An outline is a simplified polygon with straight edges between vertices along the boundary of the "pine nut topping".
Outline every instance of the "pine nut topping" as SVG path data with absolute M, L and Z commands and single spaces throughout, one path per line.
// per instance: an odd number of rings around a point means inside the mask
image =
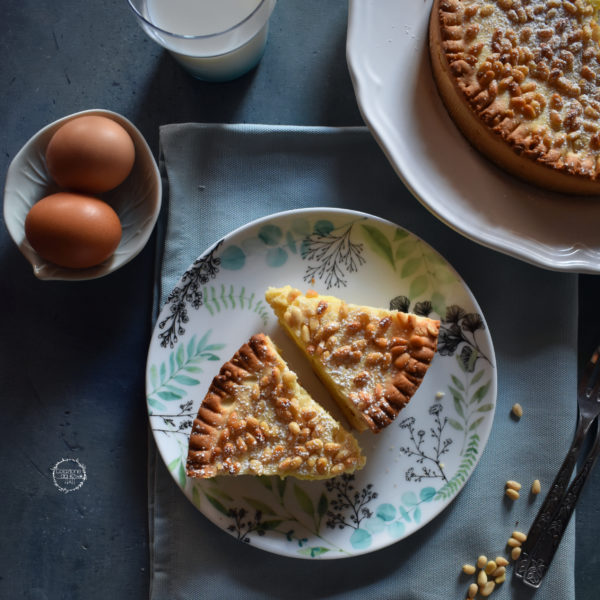
M 324 445 L 324 450 L 326 454 L 334 454 L 338 452 L 341 448 L 340 444 L 333 442 L 329 442 Z
M 337 476 L 344 472 L 344 465 L 340 463 L 337 463 L 339 464 L 335 464 L 331 469 L 331 472 L 333 476 Z
M 324 474 L 326 471 L 328 467 L 328 461 L 326 458 L 322 457 L 317 460 L 316 464 L 316 468 L 317 470 L 320 474 Z
M 257 474 L 261 473 L 263 469 L 263 466 L 259 460 L 254 459 L 249 462 L 249 466 L 252 471 Z
M 303 458 L 300 456 L 295 456 L 295 457 L 291 459 L 290 466 L 291 468 L 295 470 L 299 468 L 301 466 L 303 462 Z
M 284 459 L 278 464 L 278 468 L 283 471 L 287 470 L 291 468 L 291 464 L 292 458 L 288 457 Z
M 306 462 L 307 466 L 311 469 L 315 467 L 317 459 L 317 458 L 318 457 L 313 455 L 308 458 Z

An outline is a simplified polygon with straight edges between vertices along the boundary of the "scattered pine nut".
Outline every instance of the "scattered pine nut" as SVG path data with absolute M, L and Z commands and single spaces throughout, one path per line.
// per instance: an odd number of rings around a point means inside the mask
M 493 560 L 489 560 L 491 561 L 488 561 L 485 567 L 485 573 L 488 575 L 492 574 L 496 569 L 497 568 L 497 564 Z
M 465 574 L 470 575 L 474 574 L 476 570 L 476 569 L 473 565 L 469 564 L 465 564 L 464 566 L 463 564 L 462 570 Z
M 477 584 L 473 583 L 469 585 L 467 597 L 470 598 L 474 598 L 478 592 L 478 588 Z
M 482 597 L 486 597 L 490 596 L 494 589 L 496 585 L 494 581 L 489 581 L 479 590 Z
M 494 579 L 494 581 L 496 584 L 500 584 L 504 582 L 506 579 L 506 575 L 504 572 L 502 575 L 498 576 Z
M 506 567 L 504 566 L 499 566 L 491 573 L 492 577 L 497 578 L 505 574 L 506 570 Z
M 500 567 L 504 567 L 508 565 L 510 563 L 509 562 L 506 558 L 502 556 L 498 556 L 495 560 L 496 564 Z
M 519 403 L 515 403 L 512 407 L 512 412 L 514 416 L 518 419 L 520 419 L 523 415 L 523 411 L 522 407 Z
M 519 482 L 513 480 L 509 480 L 506 482 L 506 486 L 508 489 L 512 489 L 516 491 L 520 491 L 522 486 Z
M 477 578 L 477 583 L 481 588 L 481 586 L 485 586 L 488 582 L 487 574 L 486 574 L 484 570 L 480 570 L 480 571 Z
M 523 544 L 519 540 L 512 537 L 511 536 L 508 540 L 507 545 L 512 548 L 519 547 Z
M 484 568 L 488 561 L 487 562 L 487 558 L 485 555 L 481 555 L 482 556 L 479 556 L 476 565 L 477 563 L 477 567 L 481 569 Z
M 513 538 L 523 543 L 527 540 L 527 535 L 519 531 L 514 531 L 512 534 L 512 538 Z
M 541 489 L 541 485 L 539 480 L 537 478 L 533 483 L 531 489 L 531 493 L 534 495 L 536 495 L 540 493 Z
M 507 488 L 505 493 L 509 498 L 513 500 L 517 500 L 520 497 L 519 492 L 512 488 Z
M 516 560 L 520 557 L 521 553 L 521 547 L 517 546 L 518 547 L 514 547 L 511 552 L 511 556 L 512 560 Z

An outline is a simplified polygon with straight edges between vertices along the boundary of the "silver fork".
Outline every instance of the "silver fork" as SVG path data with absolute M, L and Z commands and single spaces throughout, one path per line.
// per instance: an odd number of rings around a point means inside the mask
M 538 588 L 552 560 L 575 508 L 576 502 L 600 452 L 600 426 L 597 430 L 594 443 L 581 469 L 567 489 L 573 471 L 582 448 L 583 442 L 592 424 L 600 413 L 600 345 L 594 352 L 583 372 L 578 388 L 578 419 L 576 431 L 570 448 L 533 524 L 523 545 L 521 555 L 516 562 L 514 574 L 529 586 Z

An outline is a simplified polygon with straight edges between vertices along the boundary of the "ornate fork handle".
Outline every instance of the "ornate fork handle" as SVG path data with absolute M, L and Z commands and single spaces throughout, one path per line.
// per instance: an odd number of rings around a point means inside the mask
M 531 552 L 543 532 L 547 529 L 565 494 L 573 471 L 582 448 L 582 443 L 593 420 L 585 418 L 580 415 L 578 421 L 576 432 L 569 450 L 531 527 L 527 539 L 522 548 L 522 553 L 515 565 L 515 576 L 523 578 L 530 568 Z
M 520 575 L 527 585 L 538 588 L 558 548 L 584 486 L 600 452 L 600 428 L 599 428 L 592 448 L 580 470 L 569 487 L 563 500 L 558 507 L 550 523 L 527 553 L 526 566 L 522 566 L 521 561 L 518 561 L 517 568 L 524 568 Z

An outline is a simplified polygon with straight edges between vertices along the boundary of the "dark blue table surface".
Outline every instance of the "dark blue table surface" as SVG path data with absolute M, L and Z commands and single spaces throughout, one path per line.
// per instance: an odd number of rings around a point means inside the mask
M 146 473 L 147 426 L 144 396 L 144 367 L 150 329 L 155 248 L 154 238 L 135 260 L 108 277 L 83 283 L 40 282 L 0 224 L 1 391 L 0 496 L 0 598 L 54 599 L 141 598 L 148 597 L 148 545 Z M 64 115 L 90 108 L 105 108 L 122 114 L 137 125 L 157 157 L 159 125 L 181 121 L 345 126 L 362 124 L 345 60 L 347 4 L 344 0 L 279 0 L 274 12 L 266 55 L 255 71 L 230 84 L 207 84 L 192 79 L 141 32 L 124 0 L 53 1 L 2 0 L 0 82 L 0 172 L 4 178 L 8 165 L 25 141 L 44 125 Z M 596 575 L 600 562 L 597 541 L 600 534 L 600 473 L 596 472 L 584 493 L 577 515 L 577 599 L 596 598 Z M 600 283 L 598 276 L 580 276 L 580 360 L 591 354 L 600 321 L 597 305 Z M 86 466 L 88 479 L 79 491 L 64 495 L 52 484 L 51 467 L 63 458 L 77 458 Z

